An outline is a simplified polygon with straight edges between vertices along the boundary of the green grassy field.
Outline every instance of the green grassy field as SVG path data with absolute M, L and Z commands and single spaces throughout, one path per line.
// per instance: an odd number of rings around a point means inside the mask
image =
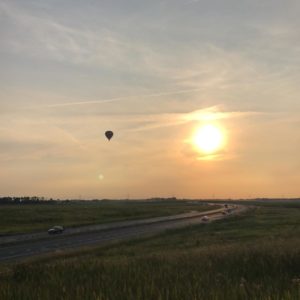
M 110 246 L 83 251 L 70 255 L 64 255 L 15 265 L 3 266 L 0 281 L 0 299 L 104 299 L 154 299 L 187 300 L 198 299 L 300 299 L 300 208 L 270 206 L 272 207 L 259 207 L 241 216 L 232 217 L 218 222 L 169 231 L 152 238 L 138 239 Z
M 106 223 L 116 221 L 140 219 L 144 218 L 169 215 L 187 212 L 192 210 L 203 211 L 214 208 L 205 204 L 194 203 L 190 203 L 182 201 L 150 202 L 135 202 L 106 201 L 102 202 L 73 203 L 55 204 L 37 204 L 15 205 L 0 205 L 0 235 L 9 234 L 30 232 L 47 230 L 50 226 L 57 225 L 63 225 L 66 227 L 71 227 L 83 225 Z

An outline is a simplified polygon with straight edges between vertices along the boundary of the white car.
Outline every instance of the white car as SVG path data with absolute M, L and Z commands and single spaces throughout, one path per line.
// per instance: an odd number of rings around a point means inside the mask
M 54 226 L 48 230 L 48 234 L 59 234 L 63 232 L 64 231 L 64 227 L 62 226 Z
M 209 220 L 208 216 L 203 216 L 201 220 L 205 222 L 207 222 Z

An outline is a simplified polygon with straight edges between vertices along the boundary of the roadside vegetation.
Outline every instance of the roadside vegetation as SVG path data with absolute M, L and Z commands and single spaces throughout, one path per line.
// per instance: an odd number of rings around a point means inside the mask
M 75 202 L 65 202 L 29 204 L 6 204 L 0 206 L 0 235 L 34 232 L 43 231 L 54 225 L 62 225 L 66 227 L 71 227 L 120 221 L 139 219 L 177 214 L 192 211 L 205 211 L 218 207 L 209 206 L 204 203 L 193 203 L 185 201 L 180 201 L 157 201 L 153 202 L 129 201 L 107 201 L 89 202 L 85 201 Z
M 0 281 L 0 299 L 73 299 L 101 299 L 106 300 L 121 299 L 162 300 L 221 299 L 300 299 L 300 208 L 271 206 L 272 207 L 259 207 L 249 211 L 243 215 L 231 217 L 220 221 L 166 232 L 155 237 L 133 240 L 105 247 L 86 250 L 71 254 L 67 254 L 14 265 L 3 265 Z

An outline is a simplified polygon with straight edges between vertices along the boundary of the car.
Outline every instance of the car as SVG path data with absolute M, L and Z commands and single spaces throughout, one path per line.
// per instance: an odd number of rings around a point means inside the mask
M 48 234 L 59 234 L 63 232 L 64 231 L 64 227 L 63 226 L 59 226 L 58 225 L 54 226 L 48 230 Z
M 206 216 L 203 216 L 201 220 L 205 222 L 206 222 L 210 219 Z

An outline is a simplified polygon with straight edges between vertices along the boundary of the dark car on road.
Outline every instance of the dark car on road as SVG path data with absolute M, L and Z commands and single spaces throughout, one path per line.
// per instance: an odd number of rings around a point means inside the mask
M 63 232 L 64 231 L 64 227 L 62 226 L 54 226 L 48 230 L 48 234 L 59 234 Z

